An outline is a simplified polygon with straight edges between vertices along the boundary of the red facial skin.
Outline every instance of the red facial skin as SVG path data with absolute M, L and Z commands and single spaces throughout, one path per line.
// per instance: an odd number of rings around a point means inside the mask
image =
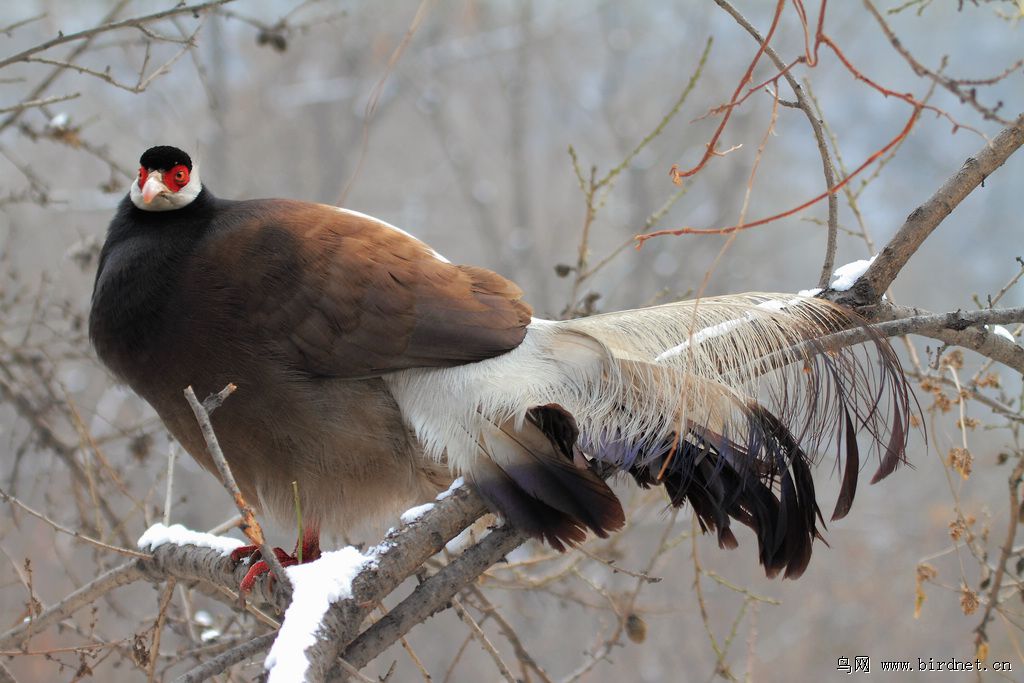
M 184 165 L 178 165 L 164 172 L 162 177 L 164 185 L 172 192 L 177 192 L 189 182 L 189 169 Z M 144 185 L 149 175 L 149 171 L 143 167 L 139 167 L 138 184 L 140 188 Z
M 177 165 L 163 174 L 163 180 L 166 187 L 173 192 L 177 192 L 189 182 L 189 169 L 184 165 Z

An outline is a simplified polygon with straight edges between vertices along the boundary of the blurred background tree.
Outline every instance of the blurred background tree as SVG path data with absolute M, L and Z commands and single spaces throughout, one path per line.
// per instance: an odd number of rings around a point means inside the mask
M 721 3 L 484 1 L 399 3 L 244 0 L 199 3 L 32 0 L 0 8 L 0 487 L 8 498 L 0 526 L 0 628 L 13 627 L 124 559 L 58 530 L 57 525 L 126 549 L 166 511 L 168 438 L 151 410 L 101 370 L 83 333 L 96 256 L 112 211 L 129 186 L 140 152 L 157 143 L 193 150 L 207 186 L 224 198 L 276 196 L 343 204 L 407 229 L 455 261 L 488 266 L 519 282 L 540 316 L 557 317 L 642 305 L 699 293 L 801 290 L 817 285 L 827 247 L 827 202 L 734 235 L 660 236 L 634 251 L 634 234 L 660 228 L 719 228 L 783 213 L 826 191 L 820 148 L 805 112 L 769 57 L 761 57 L 737 106 L 725 108 L 760 46 Z M 694 532 L 687 514 L 669 516 L 659 496 L 620 487 L 631 508 L 629 531 L 562 557 L 529 545 L 462 595 L 461 615 L 477 621 L 487 641 L 451 611 L 435 618 L 376 660 L 364 673 L 401 679 L 472 680 L 502 676 L 496 657 L 521 680 L 786 680 L 834 675 L 839 657 L 909 660 L 983 655 L 1022 668 L 1024 551 L 1016 533 L 1022 465 L 1020 373 L 917 337 L 904 346 L 927 422 L 928 445 L 916 440 L 910 468 L 880 487 L 863 487 L 851 517 L 834 526 L 800 582 L 769 581 L 759 574 L 751 535 L 728 554 Z M 1020 1 L 829 3 L 824 29 L 851 67 L 826 45 L 790 71 L 820 120 L 837 181 L 894 143 L 837 193 L 837 264 L 868 257 L 975 151 L 1024 110 Z M 15 680 L 168 680 L 270 627 L 198 591 L 137 584 L 103 596 L 92 607 L 26 639 L 2 641 Z M 1023 305 L 1019 154 L 967 198 L 915 255 L 890 292 L 896 301 L 938 311 Z M 763 36 L 782 7 L 771 44 L 787 65 L 803 55 L 825 4 L 747 2 L 735 6 Z M 175 465 L 169 519 L 207 529 L 233 513 L 232 501 L 187 457 Z M 673 185 L 668 169 L 696 167 L 726 114 L 729 122 L 701 172 Z M 259 656 L 222 674 L 222 680 L 250 680 L 262 671 Z M 925 105 L 906 137 L 898 137 L 918 105 Z M 838 479 L 824 476 L 821 488 L 834 494 Z

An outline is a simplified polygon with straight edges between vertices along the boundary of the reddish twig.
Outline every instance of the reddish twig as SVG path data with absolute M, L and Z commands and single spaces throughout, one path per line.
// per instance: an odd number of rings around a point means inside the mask
M 725 113 L 706 148 L 704 155 L 697 165 L 686 171 L 679 170 L 678 165 L 673 165 L 670 171 L 670 175 L 674 183 L 680 185 L 683 178 L 692 176 L 701 170 L 712 156 L 716 156 L 716 146 L 729 120 L 744 86 L 750 81 L 754 70 L 773 36 L 777 27 L 785 4 L 785 0 L 778 0 L 772 22 L 768 32 L 738 85 L 725 109 Z
M 909 134 L 919 116 L 921 108 L 916 107 L 901 132 L 873 154 L 852 172 L 831 188 L 793 208 L 771 216 L 746 223 L 720 228 L 699 229 L 690 227 L 675 229 L 665 229 L 635 236 L 638 248 L 646 241 L 655 237 L 667 235 L 679 236 L 685 234 L 728 234 L 770 223 L 792 215 L 799 212 L 820 201 L 828 196 L 837 192 L 850 182 L 856 176 L 899 143 Z
M 740 96 L 761 57 L 766 51 L 779 22 L 785 1 L 781 0 L 777 3 L 771 26 L 764 40 L 759 40 L 760 46 L 728 103 L 713 109 L 710 113 L 724 112 L 723 118 L 713 135 L 700 162 L 690 170 L 681 171 L 676 163 L 670 169 L 669 174 L 675 184 L 681 184 L 682 179 L 693 175 L 700 171 L 711 157 L 717 155 L 716 146 L 734 110 L 754 93 L 769 85 L 778 86 L 778 80 L 789 75 L 794 66 L 802 63 L 813 69 L 820 63 L 819 51 L 822 45 L 827 46 L 851 75 L 884 96 L 899 99 L 913 106 L 913 111 L 902 131 L 841 181 L 815 197 L 793 208 L 756 221 L 719 228 L 698 229 L 689 227 L 656 231 L 634 237 L 638 248 L 649 239 L 666 235 L 679 236 L 685 234 L 728 234 L 774 222 L 799 212 L 836 193 L 854 177 L 905 139 L 925 109 L 952 122 L 954 132 L 963 127 L 980 134 L 977 130 L 961 123 L 943 110 L 918 99 L 911 93 L 891 90 L 867 76 L 853 64 L 838 45 L 824 30 L 827 0 L 822 0 L 813 42 L 811 42 L 806 11 L 801 0 L 794 0 L 794 5 L 804 31 L 805 53 L 789 64 L 780 68 L 771 78 L 748 88 L 744 96 Z M 728 10 L 726 2 L 715 0 L 719 5 Z

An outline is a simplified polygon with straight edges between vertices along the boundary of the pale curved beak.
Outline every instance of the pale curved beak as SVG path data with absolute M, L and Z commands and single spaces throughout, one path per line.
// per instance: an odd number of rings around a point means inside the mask
M 149 174 L 142 188 L 142 199 L 145 204 L 149 204 L 160 194 L 170 192 L 163 182 L 160 173 L 154 172 Z

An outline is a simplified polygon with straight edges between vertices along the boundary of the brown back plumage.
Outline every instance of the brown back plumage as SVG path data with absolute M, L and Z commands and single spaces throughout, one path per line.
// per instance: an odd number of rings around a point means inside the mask
M 513 283 L 485 269 L 450 264 L 437 257 L 427 245 L 372 218 L 322 205 L 282 200 L 241 202 L 236 210 L 250 218 L 243 231 L 232 230 L 213 236 L 191 265 L 199 289 L 220 284 L 225 273 L 244 295 L 238 314 L 245 315 L 266 341 L 281 351 L 286 362 L 317 375 L 338 378 L 370 377 L 409 367 L 447 366 L 481 360 L 507 351 L 521 343 L 532 309 L 521 300 L 522 291 Z

